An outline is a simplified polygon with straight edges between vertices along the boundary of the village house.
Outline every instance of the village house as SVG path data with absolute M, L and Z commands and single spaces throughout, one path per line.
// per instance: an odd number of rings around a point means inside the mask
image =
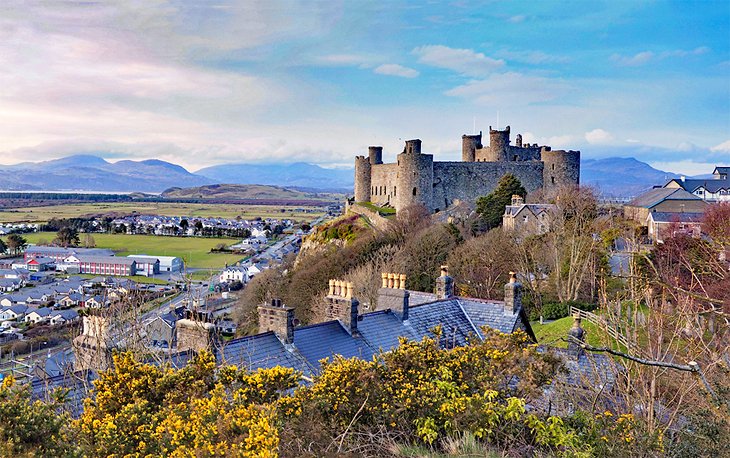
M 50 319 L 50 316 L 53 312 L 51 308 L 45 307 L 41 307 L 41 308 L 29 310 L 26 314 L 24 318 L 24 322 L 34 324 L 44 323 Z
M 248 269 L 244 267 L 238 266 L 227 266 L 221 273 L 219 276 L 220 283 L 228 283 L 238 281 L 245 284 L 248 280 Z
M 702 223 L 703 213 L 679 213 L 651 212 L 647 219 L 648 235 L 651 240 L 658 243 L 663 243 L 664 239 L 670 237 L 682 234 L 697 238 L 701 237 L 702 231 Z
M 511 204 L 505 207 L 505 212 L 503 216 L 503 230 L 508 231 L 516 231 L 523 235 L 540 235 L 546 233 L 549 229 L 552 216 L 557 207 L 551 204 L 526 204 L 521 196 L 513 194 Z
M 74 310 L 62 310 L 60 311 L 56 311 L 51 314 L 49 318 L 49 322 L 52 326 L 56 326 L 65 324 L 73 322 L 79 320 L 80 318 L 79 314 Z
M 674 214 L 679 213 L 703 213 L 707 207 L 709 205 L 699 197 L 686 191 L 681 188 L 668 188 L 654 188 L 640 195 L 624 206 L 624 215 L 627 219 L 631 219 L 643 226 L 647 226 L 648 222 L 649 213 L 656 212 L 670 213 Z
M 674 189 L 681 188 L 703 200 L 710 202 L 730 201 L 730 180 L 727 178 L 730 173 L 730 167 L 724 167 L 718 166 L 712 171 L 713 179 L 688 179 L 684 177 L 670 180 L 664 187 Z
M 16 304 L 8 306 L 3 306 L 0 310 L 0 321 L 21 321 L 25 315 L 29 307 L 24 304 Z

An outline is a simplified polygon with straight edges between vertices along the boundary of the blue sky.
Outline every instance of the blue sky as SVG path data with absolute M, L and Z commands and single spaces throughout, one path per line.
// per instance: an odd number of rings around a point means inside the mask
M 330 166 L 348 165 L 371 144 L 384 145 L 386 158 L 393 158 L 406 138 L 422 138 L 425 150 L 445 161 L 460 158 L 460 135 L 508 124 L 528 142 L 581 150 L 584 158 L 634 156 L 665 170 L 690 174 L 709 173 L 715 164 L 730 165 L 730 5 L 729 1 L 417 2 L 292 2 L 184 1 L 138 0 L 55 2 L 24 0 L 5 0 L 0 7 L 0 163 L 50 159 L 73 153 L 96 153 L 112 159 L 154 157 L 179 163 L 192 170 L 225 162 L 307 161 Z

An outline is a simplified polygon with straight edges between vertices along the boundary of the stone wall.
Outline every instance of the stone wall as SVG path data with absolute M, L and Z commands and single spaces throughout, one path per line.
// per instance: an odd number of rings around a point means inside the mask
M 488 194 L 495 189 L 499 180 L 506 174 L 510 173 L 516 176 L 529 194 L 541 188 L 543 183 L 543 164 L 539 162 L 476 162 L 472 163 L 456 162 L 434 162 L 434 171 L 433 210 L 443 210 L 452 204 L 455 199 L 474 203 L 477 198 Z
M 378 229 L 385 230 L 389 224 L 389 220 L 378 213 L 357 203 L 353 203 L 347 207 L 347 211 L 363 216 L 368 219 L 370 223 Z
M 371 165 L 371 186 L 370 201 L 375 204 L 381 206 L 389 202 L 393 207 L 395 204 L 395 200 L 396 186 L 398 174 L 398 167 L 397 163 L 391 163 L 387 164 Z

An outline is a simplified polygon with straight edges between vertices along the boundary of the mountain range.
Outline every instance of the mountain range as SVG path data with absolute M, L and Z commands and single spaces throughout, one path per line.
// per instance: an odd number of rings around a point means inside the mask
M 309 190 L 352 192 L 353 182 L 353 169 L 329 169 L 306 163 L 278 164 L 225 164 L 204 168 L 193 173 L 176 164 L 154 159 L 138 161 L 124 160 L 111 163 L 96 155 L 84 154 L 40 162 L 26 162 L 8 166 L 0 166 L 0 190 L 47 191 L 143 192 L 158 193 L 172 187 L 187 188 L 221 183 L 232 184 L 251 184 L 272 185 Z M 635 158 L 584 159 L 581 163 L 581 183 L 595 187 L 602 195 L 620 197 L 633 196 L 655 185 L 660 185 L 679 175 L 655 169 Z

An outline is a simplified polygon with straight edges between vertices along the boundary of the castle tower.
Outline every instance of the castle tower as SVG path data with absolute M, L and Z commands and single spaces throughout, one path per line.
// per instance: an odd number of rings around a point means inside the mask
M 355 195 L 354 197 L 356 202 L 367 202 L 371 201 L 371 173 L 372 150 L 371 150 L 369 159 L 363 156 L 357 156 L 355 159 L 355 185 L 354 189 Z
M 553 189 L 563 186 L 576 186 L 579 184 L 580 166 L 580 151 L 551 150 L 545 147 L 541 151 L 541 159 L 544 165 L 543 174 L 543 185 L 544 189 Z
M 368 150 L 369 154 L 369 161 L 371 165 L 377 165 L 383 163 L 382 159 L 383 147 L 381 146 L 369 146 Z
M 489 134 L 490 132 L 490 143 L 489 147 L 491 152 L 491 157 L 493 161 L 507 161 L 509 156 L 508 153 L 508 148 L 510 141 L 510 126 L 506 126 L 505 130 L 493 130 L 490 125 Z
M 462 135 L 462 162 L 475 162 L 476 158 L 476 150 L 482 148 L 482 135 L 481 130 L 478 135 Z
M 407 140 L 404 152 L 398 155 L 398 172 L 396 182 L 396 212 L 413 205 L 424 205 L 429 211 L 433 211 L 433 155 L 421 154 L 421 140 Z
M 522 135 L 517 133 L 515 141 L 515 146 L 521 148 L 523 147 L 522 139 Z

